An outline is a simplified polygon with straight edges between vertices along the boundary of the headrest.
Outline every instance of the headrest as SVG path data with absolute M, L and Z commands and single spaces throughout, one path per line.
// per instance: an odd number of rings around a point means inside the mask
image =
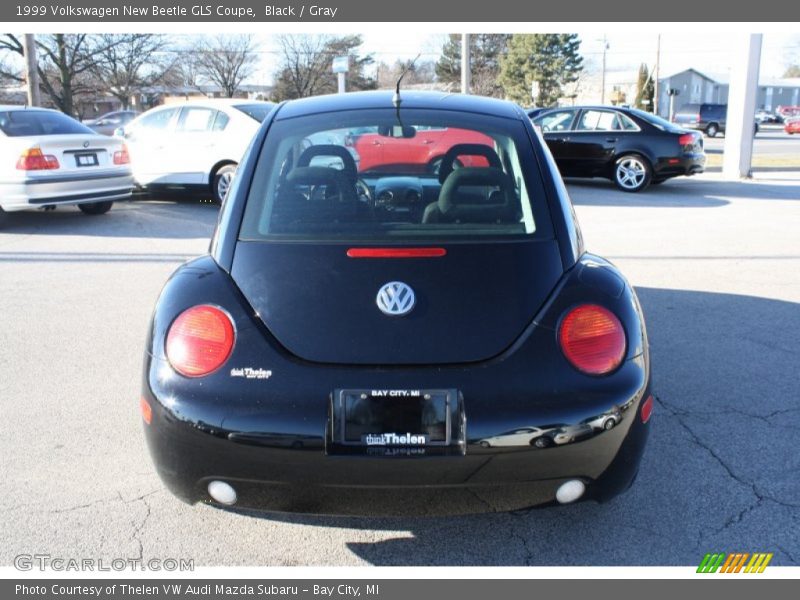
M 514 198 L 514 188 L 510 177 L 500 169 L 490 167 L 486 168 L 465 167 L 453 171 L 447 179 L 441 189 L 438 202 L 439 210 L 444 214 L 459 207 L 468 206 L 473 206 L 485 208 L 494 208 L 510 207 Z M 461 195 L 457 192 L 460 187 L 475 186 L 499 188 L 500 194 L 492 194 L 491 198 L 497 202 L 490 204 L 482 203 L 477 205 L 470 201 L 474 200 L 474 195 L 465 194 Z
M 440 183 L 444 183 L 449 175 L 453 172 L 454 168 L 453 163 L 458 156 L 480 156 L 486 158 L 491 168 L 502 169 L 502 164 L 495 150 L 489 146 L 482 144 L 465 143 L 452 146 L 444 156 L 441 163 L 439 171 L 439 179 Z
M 339 158 L 342 162 L 343 166 L 343 170 L 350 181 L 355 184 L 358 176 L 356 163 L 353 157 L 347 149 L 342 146 L 331 144 L 321 144 L 319 145 L 313 145 L 304 150 L 298 159 L 297 167 L 309 167 L 312 158 L 319 156 L 326 156 Z

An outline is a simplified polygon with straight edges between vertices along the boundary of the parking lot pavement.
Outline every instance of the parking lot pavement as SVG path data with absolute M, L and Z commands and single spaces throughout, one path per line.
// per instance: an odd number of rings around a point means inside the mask
M 708 176 L 667 182 L 638 195 L 620 193 L 605 181 L 568 182 L 588 247 L 617 263 L 637 288 L 647 317 L 658 401 L 642 469 L 633 489 L 610 503 L 453 518 L 374 519 L 247 515 L 180 503 L 160 486 L 144 446 L 137 406 L 142 352 L 149 314 L 163 281 L 184 258 L 204 251 L 216 217 L 216 207 L 192 202 L 135 202 L 116 206 L 107 216 L 89 218 L 73 208 L 13 215 L 0 233 L 0 315 L 0 392 L 4 416 L 0 452 L 6 492 L 0 500 L 0 525 L 4 533 L 0 564 L 9 565 L 18 553 L 43 553 L 65 557 L 187 557 L 202 565 L 578 565 L 697 564 L 707 551 L 774 551 L 773 565 L 799 564 L 800 554 L 800 457 L 796 443 L 800 420 L 797 335 L 800 330 L 800 180 L 788 178 L 729 184 Z

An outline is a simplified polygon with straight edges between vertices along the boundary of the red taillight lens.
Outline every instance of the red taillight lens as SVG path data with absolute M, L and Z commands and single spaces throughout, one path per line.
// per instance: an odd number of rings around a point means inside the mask
M 651 394 L 645 401 L 642 405 L 641 412 L 641 418 L 643 423 L 647 423 L 650 418 L 652 414 L 654 401 Z
M 679 136 L 678 141 L 679 141 L 679 145 L 684 146 L 694 145 L 694 135 L 690 133 L 688 134 L 684 134 Z
M 234 345 L 235 337 L 233 325 L 228 315 L 218 308 L 208 305 L 199 305 L 186 310 L 177 317 L 170 327 L 166 342 L 166 355 L 174 370 L 187 377 L 200 377 L 213 372 L 223 365 L 230 355 Z
M 142 396 L 140 399 L 140 410 L 143 419 L 146 424 L 151 424 L 152 420 L 152 408 L 148 401 Z
M 44 155 L 39 147 L 34 147 L 26 150 L 21 154 L 16 164 L 16 169 L 21 170 L 29 171 L 36 170 L 51 170 L 60 168 L 59 162 L 55 156 L 51 155 Z
M 123 143 L 121 150 L 114 152 L 113 157 L 113 164 L 118 165 L 130 164 L 130 158 L 127 147 Z
M 618 367 L 624 358 L 626 343 L 625 332 L 618 318 L 608 310 L 600 306 L 588 304 L 574 308 L 564 316 L 559 327 L 558 338 L 562 351 L 567 359 L 577 369 L 589 375 L 603 375 L 609 373 Z

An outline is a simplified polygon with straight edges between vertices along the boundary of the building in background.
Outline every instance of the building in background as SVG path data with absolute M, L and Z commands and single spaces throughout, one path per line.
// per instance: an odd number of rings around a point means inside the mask
M 674 110 L 677 111 L 686 104 L 710 103 L 715 104 L 727 104 L 729 89 L 728 77 L 721 75 L 710 76 L 691 68 L 659 80 L 659 115 L 665 118 L 670 118 L 670 89 L 678 91 L 674 98 Z M 773 112 L 778 106 L 800 106 L 800 77 L 789 79 L 762 79 L 759 85 L 755 108 Z

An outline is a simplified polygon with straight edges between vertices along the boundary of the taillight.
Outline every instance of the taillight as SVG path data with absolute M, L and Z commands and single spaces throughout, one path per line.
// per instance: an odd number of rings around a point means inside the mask
M 51 155 L 44 155 L 39 147 L 34 147 L 26 150 L 21 154 L 16 164 L 16 168 L 19 170 L 31 171 L 36 170 L 51 170 L 60 168 L 59 162 L 55 156 Z
M 121 150 L 114 152 L 113 157 L 113 164 L 118 165 L 130 164 L 130 158 L 126 144 L 123 144 Z
M 185 377 L 199 377 L 210 374 L 222 366 L 230 355 L 234 345 L 235 335 L 233 324 L 228 314 L 218 308 L 208 305 L 198 305 L 186 310 L 177 317 L 170 327 L 166 342 L 166 352 L 167 358 L 174 369 Z
M 148 401 L 142 396 L 140 399 L 140 410 L 143 419 L 146 424 L 151 424 L 152 420 L 152 408 Z
M 694 138 L 695 140 L 694 134 L 688 133 L 680 135 L 678 139 L 679 145 L 684 146 L 694 145 Z
M 574 308 L 562 318 L 558 333 L 558 339 L 563 353 L 569 362 L 581 372 L 592 375 L 601 375 L 608 374 L 619 366 L 624 358 L 626 346 L 626 338 L 624 330 L 619 320 L 612 312 L 598 305 L 586 304 Z
M 643 423 L 647 423 L 652 415 L 653 407 L 653 396 L 651 395 L 643 402 L 641 409 L 641 418 Z

